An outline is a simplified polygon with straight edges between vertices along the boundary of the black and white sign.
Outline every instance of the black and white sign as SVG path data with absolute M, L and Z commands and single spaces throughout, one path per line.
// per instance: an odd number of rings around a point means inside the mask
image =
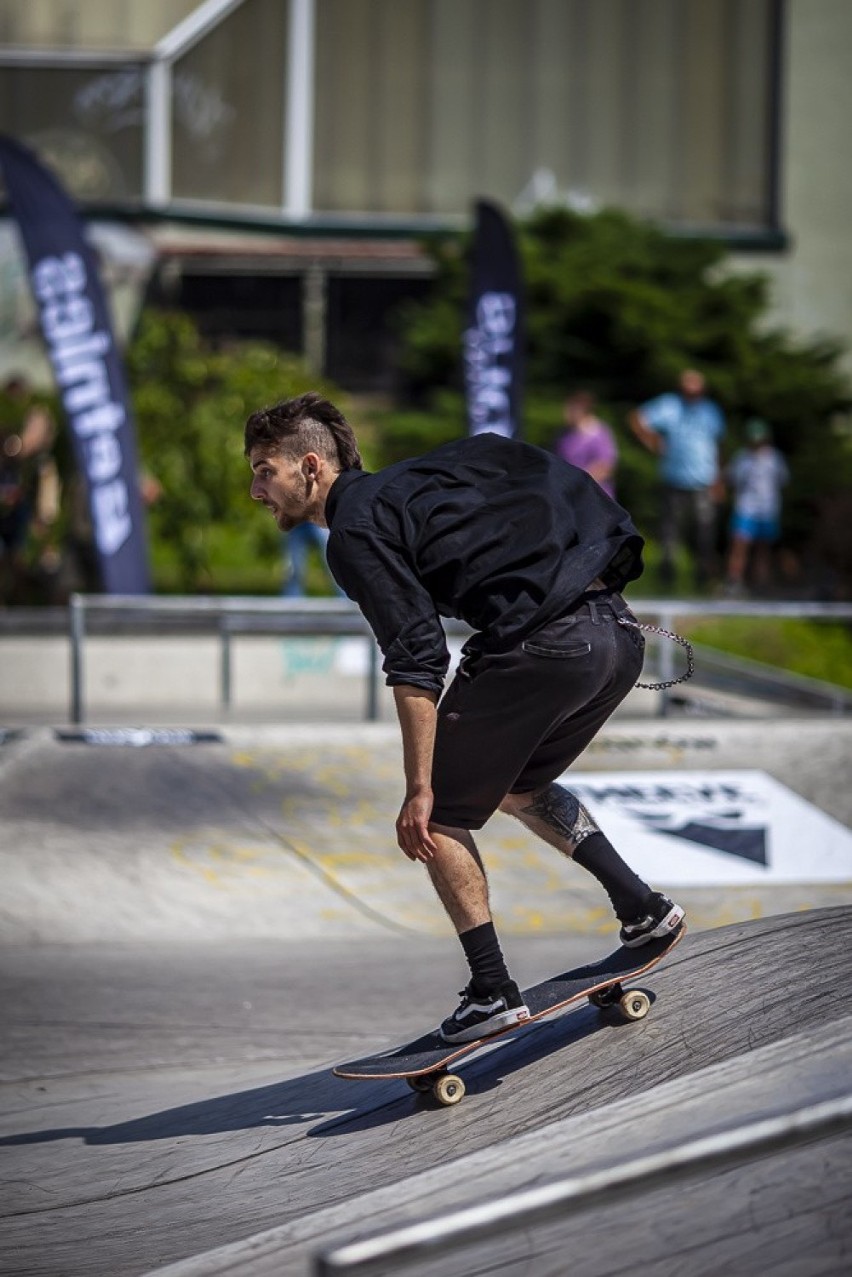
M 762 771 L 739 770 L 735 771 L 622 772 L 586 774 L 567 773 L 559 780 L 584 803 L 602 830 L 644 879 L 673 886 L 697 886 L 845 882 L 852 881 L 852 831 Z

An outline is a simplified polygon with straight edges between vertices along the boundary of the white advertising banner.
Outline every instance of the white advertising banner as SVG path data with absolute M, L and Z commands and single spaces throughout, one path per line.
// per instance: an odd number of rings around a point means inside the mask
M 715 886 L 799 883 L 835 883 L 852 881 L 852 831 L 765 773 L 754 769 L 723 771 L 659 771 L 565 774 L 559 781 L 580 799 L 603 831 L 636 872 L 651 883 L 675 886 Z

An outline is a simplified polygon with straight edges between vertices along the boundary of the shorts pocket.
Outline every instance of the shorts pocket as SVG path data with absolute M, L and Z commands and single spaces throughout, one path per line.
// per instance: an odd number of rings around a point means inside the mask
M 591 653 L 591 644 L 580 640 L 561 642 L 532 638 L 522 641 L 522 647 L 524 652 L 530 655 L 559 660 L 583 657 Z

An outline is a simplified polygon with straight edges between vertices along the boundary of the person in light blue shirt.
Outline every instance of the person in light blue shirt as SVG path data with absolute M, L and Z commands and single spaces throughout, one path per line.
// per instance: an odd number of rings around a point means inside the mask
M 285 569 L 281 592 L 282 597 L 301 598 L 307 595 L 306 582 L 310 550 L 315 547 L 326 570 L 326 547 L 329 535 L 328 530 L 305 522 L 282 536 L 285 561 Z M 338 597 L 342 597 L 342 592 L 332 580 L 333 588 Z
M 629 425 L 640 442 L 660 458 L 660 476 L 663 486 L 662 514 L 660 531 L 662 546 L 660 577 L 664 587 L 673 586 L 675 579 L 675 555 L 679 540 L 688 538 L 687 525 L 692 524 L 696 584 L 702 588 L 714 574 L 717 505 L 721 497 L 719 446 L 725 431 L 724 417 L 718 405 L 707 396 L 704 375 L 693 369 L 686 369 L 680 375 L 678 391 L 663 394 L 647 402 L 629 415 Z

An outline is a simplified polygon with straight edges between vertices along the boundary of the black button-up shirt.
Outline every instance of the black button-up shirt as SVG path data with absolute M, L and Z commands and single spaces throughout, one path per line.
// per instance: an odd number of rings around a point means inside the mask
M 616 590 L 642 573 L 642 540 L 626 512 L 606 495 L 590 476 L 540 448 L 492 434 L 482 434 L 450 443 L 426 454 L 373 473 L 351 470 L 342 472 L 329 491 L 325 513 L 330 530 L 327 552 L 329 568 L 345 593 L 359 605 L 380 643 L 388 685 L 410 684 L 440 693 L 450 661 L 440 616 L 463 619 L 477 632 L 472 644 L 490 652 L 506 650 L 568 610 L 598 576 Z

